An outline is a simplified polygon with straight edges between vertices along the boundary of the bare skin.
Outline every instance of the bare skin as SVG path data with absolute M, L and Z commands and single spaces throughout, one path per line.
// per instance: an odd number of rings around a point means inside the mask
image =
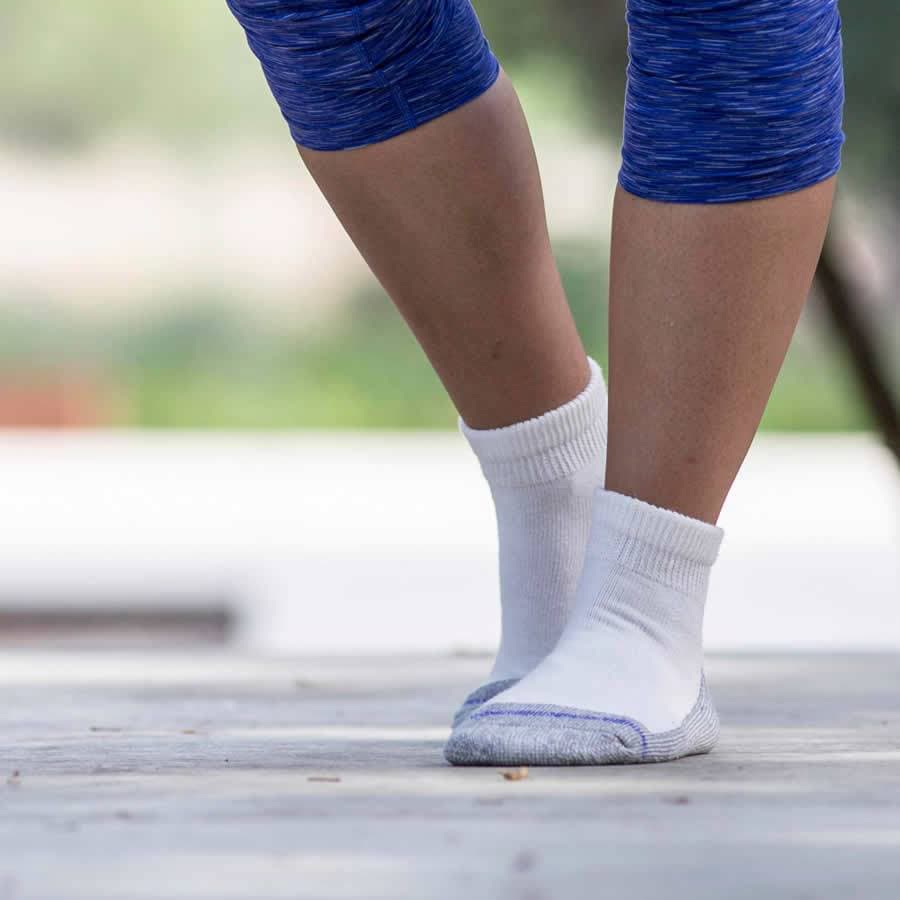
M 511 83 L 503 76 L 481 97 L 441 118 L 384 143 L 348 151 L 322 153 L 300 148 L 302 158 L 354 242 L 412 329 L 467 424 L 474 428 L 497 428 L 537 416 L 572 399 L 585 387 L 590 376 L 585 353 L 568 307 L 549 243 L 541 184 L 528 127 Z
M 573 399 L 589 380 L 586 357 L 565 298 L 548 239 L 541 185 L 528 128 L 511 84 L 503 75 L 494 87 L 475 101 L 431 123 L 389 141 L 356 150 L 324 153 L 299 148 L 303 159 L 344 226 L 419 340 L 465 421 L 473 428 L 497 428 L 533 417 Z M 714 523 L 755 433 L 807 295 L 824 238 L 834 190 L 833 180 L 802 191 L 759 201 L 704 206 L 652 202 L 617 189 L 613 223 L 610 281 L 610 411 L 606 488 Z
M 834 179 L 798 192 L 757 201 L 718 205 L 665 204 L 640 199 L 618 188 L 614 207 L 610 280 L 609 437 L 606 488 L 709 522 L 715 522 L 755 433 L 811 285 L 831 209 Z

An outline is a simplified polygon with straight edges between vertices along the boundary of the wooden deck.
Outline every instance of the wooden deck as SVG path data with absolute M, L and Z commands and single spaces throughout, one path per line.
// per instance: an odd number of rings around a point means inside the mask
M 485 659 L 442 657 L 265 661 L 209 649 L 197 653 L 87 654 L 25 650 L 4 653 L 0 665 L 3 700 L 0 710 L 0 898 L 4 900 L 308 898 L 434 898 L 545 900 L 568 898 L 756 900 L 775 898 L 892 898 L 900 897 L 900 655 L 761 655 L 712 657 L 707 672 L 724 720 L 723 742 L 714 754 L 666 765 L 602 769 L 532 769 L 525 779 L 507 780 L 495 769 L 461 770 L 445 766 L 440 751 L 453 705 L 484 671 Z

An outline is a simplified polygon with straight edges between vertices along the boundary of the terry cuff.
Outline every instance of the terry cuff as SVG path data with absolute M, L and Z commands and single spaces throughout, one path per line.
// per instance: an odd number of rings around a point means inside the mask
M 710 569 L 717 556 L 724 532 L 716 526 L 612 491 L 600 490 L 595 494 L 593 527 L 594 533 L 588 552 L 621 564 L 629 570 L 682 591 L 693 592 L 705 583 Z
M 588 385 L 577 397 L 560 407 L 535 418 L 498 429 L 474 430 L 460 420 L 460 429 L 474 451 L 489 482 L 495 486 L 512 486 L 544 483 L 567 477 L 597 459 L 606 447 L 607 392 L 601 369 L 593 359 L 589 359 L 590 377 Z

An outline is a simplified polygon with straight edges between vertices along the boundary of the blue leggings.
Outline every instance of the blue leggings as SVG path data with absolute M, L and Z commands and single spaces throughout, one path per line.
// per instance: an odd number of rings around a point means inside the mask
M 843 86 L 838 0 L 626 0 L 629 35 L 629 61 L 620 183 L 627 191 L 652 200 L 686 203 L 718 203 L 761 198 L 804 188 L 832 176 L 841 165 Z M 483 94 L 495 81 L 500 71 L 469 0 L 226 0 L 245 31 L 297 144 L 316 150 L 345 150 L 387 140 L 443 115 Z
M 484 93 L 497 79 L 500 67 L 490 50 L 469 0 L 226 0 L 247 33 L 249 45 L 262 64 L 271 89 L 298 145 L 318 150 L 350 149 L 389 139 L 447 113 Z

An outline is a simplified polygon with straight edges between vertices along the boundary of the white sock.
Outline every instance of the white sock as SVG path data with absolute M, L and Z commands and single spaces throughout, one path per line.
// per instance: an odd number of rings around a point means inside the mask
M 590 359 L 590 381 L 582 393 L 562 407 L 525 422 L 494 430 L 473 430 L 461 422 L 460 427 L 478 457 L 494 498 L 498 532 L 502 630 L 501 644 L 490 678 L 490 683 L 521 678 L 551 651 L 563 630 L 573 604 L 590 527 L 592 495 L 604 478 L 606 447 L 606 389 L 600 367 Z
M 698 701 L 702 674 L 702 627 L 709 572 L 722 538 L 722 531 L 716 527 L 617 493 L 601 490 L 596 495 L 592 528 L 575 607 L 565 630 L 552 654 L 517 684 L 493 699 L 492 704 L 550 705 L 625 717 L 641 723 L 650 732 L 665 732 L 680 726 Z

